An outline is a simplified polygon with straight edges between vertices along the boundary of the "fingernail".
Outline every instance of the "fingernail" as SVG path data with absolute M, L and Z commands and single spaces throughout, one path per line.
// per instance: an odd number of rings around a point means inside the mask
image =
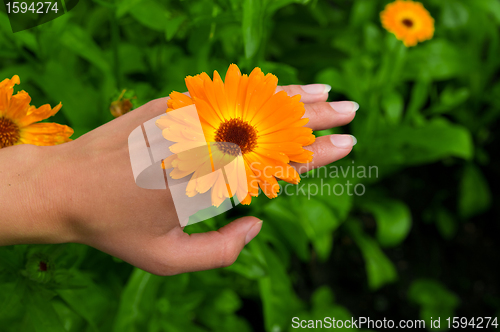
M 300 87 L 307 93 L 310 94 L 322 94 L 327 93 L 331 90 L 331 86 L 327 84 L 310 84 L 308 85 L 304 85 Z
M 337 112 L 343 114 L 349 114 L 355 112 L 359 109 L 359 104 L 355 102 L 349 101 L 341 101 L 339 102 L 330 102 L 329 105 Z
M 352 135 L 330 135 L 330 137 L 332 144 L 339 148 L 349 148 L 357 144 L 357 139 Z
M 260 231 L 261 230 L 263 221 L 262 220 L 258 222 L 251 227 L 246 236 L 245 243 L 246 244 L 248 244 Z

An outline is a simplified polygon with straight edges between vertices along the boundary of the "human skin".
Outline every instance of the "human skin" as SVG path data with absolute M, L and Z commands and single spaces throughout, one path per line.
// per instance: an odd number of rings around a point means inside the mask
M 56 146 L 44 147 L 29 145 L 12 146 L 0 150 L 0 245 L 39 243 L 63 243 L 72 242 L 86 244 L 123 260 L 146 271 L 160 275 L 169 275 L 229 266 L 234 262 L 245 245 L 258 234 L 263 224 L 260 220 L 254 217 L 239 218 L 216 231 L 188 235 L 180 226 L 169 191 L 144 189 L 136 186 L 132 172 L 128 149 L 128 137 L 132 130 L 146 121 L 165 112 L 167 97 L 152 101 L 90 132 L 71 142 Z M 307 86 L 284 86 L 277 89 L 286 91 L 290 96 L 300 94 L 306 110 L 305 117 L 310 118 L 307 126 L 315 130 L 322 130 L 347 124 L 353 120 L 356 108 L 352 102 L 327 103 L 328 91 L 323 85 L 315 84 Z M 314 151 L 313 160 L 310 164 L 291 164 L 302 172 L 331 163 L 344 157 L 350 152 L 355 143 L 350 135 L 332 135 L 318 137 L 315 143 L 305 148 Z

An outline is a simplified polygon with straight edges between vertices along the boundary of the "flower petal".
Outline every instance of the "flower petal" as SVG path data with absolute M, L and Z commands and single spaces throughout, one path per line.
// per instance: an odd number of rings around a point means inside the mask
M 32 124 L 26 127 L 21 128 L 20 135 L 20 141 L 25 144 L 30 144 L 42 146 L 46 146 L 59 144 L 71 141 L 70 136 L 75 132 L 71 128 L 67 126 L 54 123 L 35 123 L 37 124 Z

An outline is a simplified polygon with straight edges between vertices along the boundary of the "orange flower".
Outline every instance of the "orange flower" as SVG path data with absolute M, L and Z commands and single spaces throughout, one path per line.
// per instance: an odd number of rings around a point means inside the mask
M 384 10 L 380 15 L 382 24 L 384 28 L 395 35 L 397 39 L 402 40 L 406 47 L 414 46 L 419 42 L 431 39 L 434 33 L 434 20 L 429 13 L 420 2 L 401 0 L 397 0 L 394 2 L 387 4 Z
M 19 77 L 16 75 L 10 79 L 6 79 L 0 82 L 0 148 L 21 144 L 30 144 L 42 146 L 50 145 L 54 145 L 70 141 L 69 137 L 74 133 L 70 127 L 53 123 L 35 123 L 40 121 L 56 114 L 61 107 L 61 103 L 52 109 L 48 103 L 38 108 L 30 105 L 31 99 L 28 93 L 24 91 L 20 91 L 14 95 L 13 90 L 14 85 L 21 83 Z
M 303 117 L 305 112 L 304 104 L 300 102 L 300 95 L 289 97 L 285 91 L 276 92 L 278 78 L 271 74 L 264 75 L 259 68 L 255 68 L 250 75 L 242 75 L 238 67 L 232 63 L 227 71 L 224 83 L 216 70 L 213 80 L 205 73 L 185 78 L 190 97 L 178 92 L 171 92 L 166 113 L 195 103 L 205 140 L 213 149 L 214 143 L 219 149 L 218 158 L 231 154 L 236 160 L 235 164 L 244 163 L 248 188 L 240 188 L 245 193 L 245 197 L 238 197 L 243 204 L 250 204 L 252 196 L 257 196 L 259 188 L 270 198 L 276 197 L 279 189 L 276 177 L 294 184 L 300 183 L 300 175 L 289 165 L 290 161 L 304 163 L 312 161 L 312 152 L 302 148 L 316 141 L 311 129 L 303 126 L 309 121 Z M 212 202 L 217 207 L 225 197 L 221 192 L 227 190 L 221 179 L 213 179 L 208 183 L 189 183 L 187 196 L 205 192 L 212 187 Z M 208 169 L 209 165 L 202 162 L 190 162 L 174 161 L 169 159 L 168 166 L 183 165 L 179 169 L 172 171 L 171 175 L 184 176 L 196 172 L 198 168 L 204 167 Z M 195 134 L 187 135 L 176 134 L 173 140 L 187 147 L 191 144 L 196 144 L 183 137 L 196 136 Z M 228 176 L 231 188 L 239 188 L 239 175 Z M 156 123 L 163 129 L 169 127 L 166 122 L 161 125 L 161 119 Z M 164 136 L 173 133 L 171 125 Z M 234 143 L 240 148 L 232 149 L 233 145 L 223 143 Z M 229 193 L 230 196 L 237 195 L 239 190 L 235 193 Z

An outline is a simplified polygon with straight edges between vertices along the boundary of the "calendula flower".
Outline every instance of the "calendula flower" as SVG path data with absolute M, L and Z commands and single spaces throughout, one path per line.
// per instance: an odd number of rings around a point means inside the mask
M 384 10 L 380 15 L 382 24 L 384 28 L 395 35 L 397 39 L 402 40 L 405 46 L 409 47 L 414 46 L 419 42 L 431 39 L 434 33 L 434 20 L 430 14 L 419 1 L 418 2 L 407 0 L 397 0 L 394 2 L 387 4 Z
M 73 134 L 73 130 L 67 126 L 54 123 L 35 123 L 40 121 L 56 114 L 61 107 L 61 103 L 52 109 L 48 103 L 38 108 L 30 105 L 31 99 L 28 93 L 20 90 L 17 94 L 13 94 L 13 86 L 20 83 L 20 78 L 16 75 L 10 79 L 6 79 L 0 82 L 0 148 L 6 147 L 19 144 L 30 144 L 42 146 L 54 145 L 70 141 L 69 137 Z
M 132 102 L 133 99 L 137 98 L 134 96 L 125 97 L 125 94 L 133 95 L 133 91 L 127 93 L 127 89 L 124 89 L 116 100 L 113 101 L 110 106 L 110 113 L 116 118 L 125 114 L 132 110 L 134 106 Z
M 278 78 L 271 74 L 264 75 L 260 68 L 255 68 L 250 75 L 242 75 L 238 67 L 232 63 L 227 71 L 224 83 L 216 70 L 212 80 L 205 72 L 195 76 L 188 76 L 185 80 L 190 96 L 177 92 L 171 92 L 167 112 L 195 104 L 205 144 L 210 144 L 213 163 L 227 164 L 216 160 L 231 156 L 236 160 L 234 164 L 234 174 L 227 175 L 229 187 L 220 176 L 201 181 L 196 171 L 206 174 L 214 167 L 209 159 L 200 160 L 176 155 L 168 158 L 166 168 L 175 168 L 170 174 L 175 179 L 194 173 L 187 189 L 188 196 L 206 192 L 212 187 L 212 202 L 216 207 L 225 199 L 228 191 L 226 187 L 237 188 L 236 192 L 229 191 L 228 197 L 236 194 L 242 204 L 250 204 L 252 195 L 257 197 L 259 186 L 267 197 L 272 198 L 276 197 L 279 191 L 277 178 L 296 184 L 300 182 L 300 175 L 289 165 L 290 161 L 304 163 L 312 161 L 312 152 L 302 148 L 316 141 L 311 129 L 303 126 L 309 121 L 303 118 L 305 111 L 300 95 L 289 97 L 285 91 L 276 92 Z M 164 137 L 178 143 L 170 148 L 173 152 L 199 146 L 199 133 L 186 123 L 195 122 L 187 119 L 158 119 L 157 124 L 163 131 Z M 243 174 L 239 174 L 239 169 L 244 170 Z M 175 127 L 171 124 L 180 121 Z M 243 167 L 237 167 L 241 162 Z M 243 175 L 244 181 L 239 181 Z M 242 198 L 239 193 L 245 193 Z
M 21 270 L 21 274 L 36 282 L 45 284 L 53 280 L 54 274 L 54 266 L 51 259 L 47 255 L 40 253 L 36 253 L 29 257 L 27 261 L 25 270 Z

